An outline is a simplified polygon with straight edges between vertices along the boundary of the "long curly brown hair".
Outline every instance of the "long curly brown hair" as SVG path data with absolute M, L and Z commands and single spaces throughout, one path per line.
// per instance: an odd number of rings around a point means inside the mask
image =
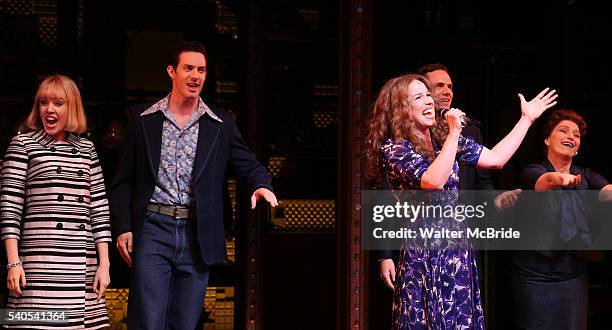
M 368 124 L 368 132 L 365 143 L 366 171 L 366 177 L 371 180 L 376 180 L 380 184 L 382 176 L 382 170 L 380 162 L 381 146 L 385 140 L 391 138 L 396 143 L 400 143 L 404 139 L 410 141 L 415 147 L 417 151 L 431 161 L 436 157 L 433 148 L 421 138 L 416 136 L 414 119 L 409 116 L 408 86 L 415 80 L 422 81 L 430 91 L 430 83 L 425 77 L 413 74 L 406 74 L 388 80 L 381 89 L 374 104 Z M 437 120 L 437 125 L 430 130 L 433 143 L 441 146 L 446 138 L 448 128 L 443 120 Z

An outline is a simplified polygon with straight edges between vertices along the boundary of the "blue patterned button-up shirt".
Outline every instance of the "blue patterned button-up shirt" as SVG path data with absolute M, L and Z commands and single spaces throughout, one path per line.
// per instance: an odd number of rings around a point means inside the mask
M 215 120 L 222 122 L 200 98 L 196 109 L 181 129 L 177 123 L 176 119 L 168 108 L 169 96 L 161 100 L 142 113 L 141 116 L 153 113 L 161 110 L 165 117 L 163 124 L 160 163 L 158 171 L 158 180 L 150 202 L 171 205 L 194 206 L 194 199 L 192 185 L 193 168 L 199 132 L 199 118 L 205 113 Z

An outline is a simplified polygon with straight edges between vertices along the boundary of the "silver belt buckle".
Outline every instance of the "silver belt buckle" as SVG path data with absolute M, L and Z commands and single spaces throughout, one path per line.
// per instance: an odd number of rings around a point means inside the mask
M 179 216 L 179 208 L 178 206 L 174 206 L 173 209 L 173 217 L 176 219 L 180 219 Z

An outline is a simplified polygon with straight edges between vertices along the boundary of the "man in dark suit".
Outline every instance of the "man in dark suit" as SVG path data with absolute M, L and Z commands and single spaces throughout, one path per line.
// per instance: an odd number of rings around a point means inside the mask
M 445 109 L 451 109 L 453 97 L 453 83 L 447 68 L 443 64 L 437 63 L 423 65 L 416 70 L 416 73 L 423 76 L 430 81 L 432 93 L 435 103 L 436 110 Z M 459 190 L 482 190 L 491 191 L 493 195 L 495 188 L 492 183 L 489 174 L 487 170 L 482 170 L 475 167 L 460 165 L 459 176 Z M 494 197 L 494 205 L 497 210 L 500 211 L 514 206 L 522 189 L 514 189 L 516 190 L 507 191 L 492 197 Z M 462 135 L 473 138 L 478 144 L 483 144 L 483 139 L 479 126 L 467 124 L 462 131 Z
M 149 107 L 132 113 L 125 149 L 111 189 L 110 198 L 112 225 L 118 249 L 122 257 L 132 268 L 128 315 L 128 329 L 194 329 L 203 306 L 210 265 L 223 262 L 226 258 L 223 216 L 223 186 L 226 169 L 230 167 L 252 192 L 251 207 L 254 208 L 258 200 L 264 199 L 274 208 L 278 203 L 272 190 L 270 177 L 245 144 L 231 116 L 223 111 L 212 111 L 199 96 L 206 77 L 207 52 L 199 42 L 185 42 L 176 46 L 169 54 L 167 72 L 172 81 L 172 91 L 168 96 Z
M 451 109 L 452 100 L 454 95 L 453 90 L 453 83 L 446 66 L 437 63 L 423 65 L 417 69 L 416 73 L 423 76 L 429 80 L 431 84 L 431 92 L 435 102 L 436 110 L 443 109 Z M 461 165 L 459 172 L 459 190 L 495 190 L 487 170 L 482 170 L 472 166 L 465 166 Z M 483 138 L 479 127 L 474 125 L 468 125 L 462 129 L 462 135 L 473 138 L 478 144 L 483 144 Z

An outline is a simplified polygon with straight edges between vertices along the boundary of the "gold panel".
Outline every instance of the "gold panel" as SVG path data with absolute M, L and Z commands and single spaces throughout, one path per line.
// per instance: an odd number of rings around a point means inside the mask
M 237 92 L 237 82 L 235 81 L 216 81 L 215 85 L 216 87 L 216 92 L 219 93 L 225 93 L 236 94 Z
M 129 289 L 125 288 L 108 288 L 105 294 L 107 307 L 111 326 L 110 329 L 127 329 L 127 305 L 128 301 Z
M 301 15 L 309 30 L 315 30 L 319 28 L 320 23 L 320 13 L 319 9 L 315 8 L 301 8 L 303 9 L 298 9 L 299 14 Z
M 321 111 L 314 111 L 313 114 L 313 118 L 314 126 L 318 128 L 325 128 L 329 126 L 336 125 L 338 121 L 338 116 L 337 112 Z
M 338 84 L 315 84 L 314 87 L 314 95 L 317 96 L 336 96 L 336 98 L 339 94 L 339 88 Z
M 33 5 L 32 1 L 20 0 L 0 0 L 0 13 L 7 14 L 13 16 L 24 16 L 32 14 L 33 9 Z
M 50 48 L 56 48 L 58 35 L 57 18 L 56 16 L 40 16 L 38 19 L 39 23 L 38 36 L 41 41 Z
M 208 330 L 229 329 L 233 329 L 234 319 L 235 297 L 235 291 L 234 287 L 207 287 L 204 306 L 207 315 L 203 329 Z M 106 299 L 110 322 L 111 326 L 110 329 L 124 330 L 128 328 L 126 324 L 129 289 L 125 288 L 111 288 L 106 290 Z
M 226 239 L 227 261 L 228 260 L 234 262 L 235 262 L 236 255 L 235 238 L 230 238 L 232 239 Z
M 269 173 L 271 177 L 275 178 L 279 178 L 283 167 L 284 162 L 286 161 L 286 157 L 270 157 L 268 160 L 267 168 Z
M 218 34 L 230 34 L 235 40 L 238 35 L 238 27 L 237 18 L 235 14 L 228 7 L 224 5 L 221 1 L 217 0 L 215 3 L 215 11 L 216 17 L 215 28 Z
M 231 202 L 232 207 L 233 219 L 235 222 L 236 208 L 236 200 L 237 196 L 236 187 L 236 179 L 234 178 L 229 178 L 227 183 L 228 187 L 228 190 Z
M 205 309 L 207 313 L 207 318 L 205 322 L 204 329 L 206 330 L 233 329 L 234 319 L 234 302 L 235 298 L 234 287 L 209 287 L 207 289 L 205 301 Z
M 40 15 L 53 15 L 53 16 L 57 15 L 57 7 L 58 1 L 56 0 L 34 0 L 33 2 L 32 0 L 33 8 L 33 14 Z
M 327 232 L 335 230 L 335 219 L 336 215 L 335 208 L 335 200 L 281 200 L 278 207 L 270 210 L 272 211 L 271 220 L 275 226 L 283 231 L 296 232 Z
M 232 227 L 234 227 L 236 220 L 236 179 L 234 178 L 229 178 L 227 183 L 228 187 L 228 190 L 231 202 L 232 214 Z M 236 256 L 236 245 L 235 238 L 226 239 L 227 260 L 235 262 Z

